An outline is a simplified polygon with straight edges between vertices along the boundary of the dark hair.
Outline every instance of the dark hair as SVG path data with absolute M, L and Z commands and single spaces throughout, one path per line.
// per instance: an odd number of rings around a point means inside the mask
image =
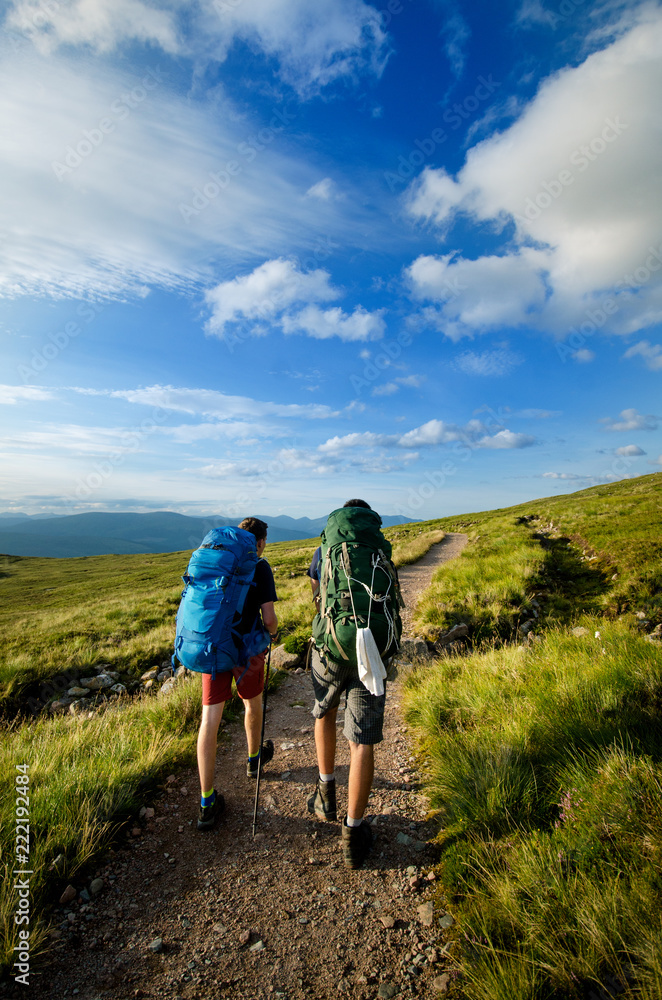
M 268 527 L 267 523 L 255 517 L 247 517 L 241 521 L 238 527 L 253 533 L 257 541 L 264 539 L 266 539 Z
M 353 499 L 346 501 L 343 505 L 343 507 L 360 507 L 371 510 L 372 509 L 368 503 L 361 499 Z

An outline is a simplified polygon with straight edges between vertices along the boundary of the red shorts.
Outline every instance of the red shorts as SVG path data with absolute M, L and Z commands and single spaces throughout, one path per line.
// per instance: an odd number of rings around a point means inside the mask
M 202 705 L 215 705 L 229 700 L 231 696 L 232 682 L 233 675 L 237 683 L 237 690 L 240 697 L 246 701 L 262 693 L 264 685 L 264 668 L 266 656 L 265 651 L 250 658 L 247 668 L 242 666 L 235 667 L 232 671 L 218 672 L 213 680 L 211 674 L 202 673 Z

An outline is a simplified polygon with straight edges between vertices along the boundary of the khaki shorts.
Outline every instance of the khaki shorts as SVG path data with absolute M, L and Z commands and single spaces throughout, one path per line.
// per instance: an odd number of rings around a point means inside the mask
M 322 718 L 328 711 L 338 707 L 343 693 L 346 699 L 345 710 L 345 721 L 343 733 L 348 740 L 357 744 L 372 745 L 382 741 L 383 720 L 385 707 L 385 694 L 380 696 L 371 694 L 359 680 L 357 668 L 347 663 L 337 663 L 315 648 L 312 652 L 311 663 L 311 673 L 315 697 L 313 712 L 314 718 Z

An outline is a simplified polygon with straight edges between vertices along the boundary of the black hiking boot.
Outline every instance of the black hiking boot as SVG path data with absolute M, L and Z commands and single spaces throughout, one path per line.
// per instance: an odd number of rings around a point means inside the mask
M 259 762 L 261 758 L 263 767 L 273 759 L 274 755 L 274 745 L 272 740 L 268 740 L 263 743 L 259 756 L 253 761 L 249 758 L 247 765 L 247 776 L 257 780 Z
M 359 827 L 349 827 L 344 819 L 342 827 L 342 850 L 345 863 L 350 869 L 357 869 L 361 867 L 370 849 L 373 838 L 372 830 L 369 823 L 363 819 Z
M 315 792 L 307 799 L 308 811 L 323 821 L 337 821 L 336 793 L 336 781 L 333 779 L 327 782 L 323 781 L 318 777 Z
M 201 831 L 209 830 L 213 827 L 216 821 L 225 812 L 225 801 L 222 794 L 216 792 L 216 796 L 212 804 L 204 807 L 200 807 L 197 825 L 197 829 Z

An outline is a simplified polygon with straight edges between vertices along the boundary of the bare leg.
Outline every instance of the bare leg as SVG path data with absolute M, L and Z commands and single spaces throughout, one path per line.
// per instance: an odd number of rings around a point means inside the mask
M 336 739 L 336 719 L 338 707 L 328 710 L 324 716 L 315 722 L 315 738 L 319 770 L 323 774 L 333 774 L 335 763 Z
M 254 756 L 260 751 L 260 740 L 263 714 L 262 705 L 262 693 L 244 701 L 244 708 L 245 710 L 244 721 L 248 750 L 248 756 Z
M 197 745 L 197 757 L 199 774 L 202 794 L 209 791 L 214 787 L 214 778 L 218 729 L 222 716 L 225 702 L 219 704 L 202 706 L 202 716 Z
M 347 814 L 354 819 L 362 819 L 368 801 L 374 774 L 374 747 L 370 745 L 359 744 L 349 741 L 350 751 L 350 763 Z

